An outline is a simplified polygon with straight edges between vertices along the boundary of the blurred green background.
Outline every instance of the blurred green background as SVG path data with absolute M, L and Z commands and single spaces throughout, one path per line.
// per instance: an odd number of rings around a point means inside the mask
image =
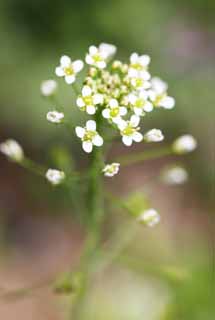
M 176 108 L 171 111 L 154 113 L 145 124 L 146 129 L 154 127 L 162 128 L 168 142 L 181 134 L 189 133 L 195 136 L 199 143 L 198 151 L 184 159 L 191 176 L 190 182 L 186 187 L 172 190 L 158 185 L 151 197 L 164 213 L 164 226 L 158 227 L 158 232 L 148 230 L 144 236 L 144 245 L 132 249 L 133 257 L 125 258 L 126 274 L 121 269 L 113 271 L 109 276 L 113 281 L 108 282 L 108 275 L 102 288 L 95 288 L 95 297 L 100 296 L 100 307 L 91 308 L 92 316 L 88 314 L 88 319 L 111 319 L 210 320 L 215 319 L 214 302 L 215 297 L 214 270 L 214 186 L 215 174 L 214 169 L 215 103 L 214 94 L 215 72 L 215 25 L 214 18 L 215 4 L 214 0 L 132 0 L 84 0 L 80 1 L 64 0 L 0 0 L 0 37 L 1 41 L 0 60 L 1 77 L 0 82 L 0 137 L 1 141 L 8 137 L 12 137 L 19 141 L 30 156 L 43 163 L 53 164 L 53 160 L 49 151 L 60 144 L 67 145 L 72 157 L 83 163 L 83 154 L 78 143 L 61 129 L 57 129 L 46 121 L 45 115 L 52 106 L 41 98 L 39 89 L 41 81 L 55 77 L 54 70 L 62 54 L 67 54 L 74 58 L 84 58 L 88 45 L 103 42 L 114 43 L 118 48 L 118 57 L 125 61 L 132 52 L 147 53 L 152 57 L 151 69 L 153 74 L 161 77 L 169 83 L 169 93 L 176 98 Z M 53 191 L 45 182 L 26 173 L 1 157 L 0 201 L 3 257 L 8 243 L 20 250 L 33 246 L 40 249 L 35 238 L 40 227 L 35 229 L 35 219 L 41 225 L 45 215 L 49 215 L 47 228 L 60 217 L 67 217 L 71 199 L 63 189 Z M 131 190 L 143 185 L 145 172 L 153 171 L 157 167 L 153 164 L 148 166 L 138 166 L 132 169 L 132 179 L 126 170 L 112 188 L 121 188 L 121 183 L 128 184 Z M 70 88 L 59 80 L 59 99 L 75 122 L 81 119 L 74 102 L 74 97 Z M 123 307 L 113 306 L 117 272 L 121 273 L 122 281 L 125 288 L 122 292 L 131 303 L 129 312 L 129 301 Z M 147 261 L 147 268 L 137 266 L 137 261 Z M 14 319 L 12 314 L 8 316 L 6 311 L 4 319 Z M 136 243 L 142 243 L 142 234 L 139 235 Z M 43 226 L 42 235 L 47 234 Z M 97 301 L 97 297 L 89 305 Z M 98 315 L 94 313 L 98 308 Z M 147 293 L 151 299 L 147 299 Z

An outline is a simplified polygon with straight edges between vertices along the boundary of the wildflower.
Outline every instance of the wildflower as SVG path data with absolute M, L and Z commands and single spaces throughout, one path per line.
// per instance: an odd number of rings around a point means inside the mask
M 151 130 L 147 132 L 144 136 L 144 140 L 147 142 L 159 142 L 163 140 L 164 138 L 164 136 L 161 130 L 157 129 L 151 129 Z
M 104 103 L 103 102 L 103 95 L 101 94 L 93 94 L 93 92 L 91 88 L 89 86 L 85 85 L 82 89 L 82 96 L 78 97 L 77 101 L 76 102 L 79 108 L 82 110 L 86 111 L 89 115 L 95 114 L 96 110 L 96 105 Z
M 117 48 L 115 45 L 105 43 L 101 43 L 99 46 L 99 50 L 105 57 L 106 55 L 106 59 L 108 60 L 110 59 L 116 54 Z
M 56 92 L 57 88 L 57 82 L 54 80 L 46 80 L 41 83 L 40 90 L 42 95 L 47 97 L 51 96 Z
M 133 89 L 138 90 L 148 89 L 151 87 L 150 78 L 151 77 L 148 71 L 137 71 L 133 69 L 130 69 L 128 72 L 128 77 L 130 81 L 130 83 L 133 88 Z
M 102 171 L 103 171 L 105 176 L 110 177 L 112 177 L 118 173 L 119 171 L 120 164 L 118 163 L 111 163 L 113 164 L 108 164 L 104 167 Z
M 150 227 L 152 227 L 159 223 L 160 221 L 160 216 L 158 212 L 155 209 L 151 208 L 146 210 L 138 217 L 138 219 L 137 220 L 142 223 Z
M 21 162 L 24 158 L 24 153 L 22 148 L 18 142 L 12 139 L 9 139 L 4 142 L 0 144 L 0 152 L 1 152 L 11 160 L 17 162 Z
M 141 55 L 141 56 L 136 53 L 132 53 L 130 57 L 130 64 L 129 68 L 132 69 L 139 71 L 147 70 L 149 64 L 151 59 L 148 55 Z
M 49 182 L 54 185 L 59 185 L 65 178 L 65 173 L 62 171 L 61 171 L 54 169 L 48 169 L 46 173 L 46 177 Z
M 58 66 L 55 70 L 56 75 L 59 77 L 65 77 L 65 80 L 67 84 L 71 84 L 75 82 L 76 78 L 76 74 L 80 72 L 83 68 L 84 64 L 83 65 L 83 61 L 79 60 L 73 61 L 72 63 L 71 58 L 65 55 L 61 57 L 60 62 L 60 66 Z
M 146 99 L 148 99 L 148 95 L 147 91 L 143 90 L 142 90 L 138 93 L 132 93 L 128 96 L 128 100 L 130 103 L 134 112 L 137 116 L 141 116 L 145 115 L 145 112 L 143 111 L 150 112 L 153 110 L 153 106 L 151 102 Z
M 134 140 L 136 142 L 141 142 L 143 138 L 143 136 L 142 134 L 138 132 L 140 128 L 137 127 L 139 123 L 140 119 L 138 116 L 134 115 L 132 115 L 129 121 L 121 120 L 119 124 L 118 125 L 122 138 L 122 142 L 127 146 L 131 146 Z
M 188 174 L 186 170 L 182 167 L 178 166 L 174 166 L 174 167 L 169 168 L 165 170 L 164 171 L 161 177 L 164 183 L 171 185 L 179 185 L 185 183 L 188 179 Z
M 64 117 L 64 113 L 56 111 L 50 111 L 46 114 L 48 115 L 46 116 L 48 121 L 54 123 L 58 124 L 61 123 Z
M 197 141 L 196 140 L 192 135 L 186 134 L 177 138 L 174 142 L 172 146 L 173 150 L 176 154 L 182 154 L 191 152 L 196 149 L 197 145 Z
M 101 50 L 95 46 L 90 46 L 89 49 L 89 53 L 87 53 L 85 60 L 87 64 L 97 67 L 99 69 L 104 69 L 106 66 L 106 61 L 108 57 L 108 54 L 106 50 Z
M 109 106 L 102 111 L 102 114 L 104 118 L 112 120 L 114 123 L 118 124 L 121 120 L 121 116 L 122 116 L 126 115 L 127 111 L 128 110 L 124 107 L 119 105 L 118 101 L 115 99 L 111 99 L 109 102 Z
M 76 130 L 76 134 L 82 141 L 82 147 L 84 151 L 88 153 L 92 152 L 93 146 L 93 145 L 98 146 L 98 147 L 103 145 L 103 138 L 97 133 L 96 128 L 96 122 L 93 120 L 89 120 L 86 122 L 86 126 L 84 128 L 79 126 L 76 127 L 75 132 Z
M 172 109 L 175 105 L 175 100 L 174 98 L 167 95 L 167 91 L 168 87 L 167 83 L 166 83 L 159 78 L 156 77 L 151 79 L 151 89 L 149 92 L 149 96 L 155 107 L 162 107 L 166 109 Z

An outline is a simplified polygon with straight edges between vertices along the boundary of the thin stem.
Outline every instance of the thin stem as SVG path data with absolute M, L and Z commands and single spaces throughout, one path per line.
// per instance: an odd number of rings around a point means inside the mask
M 173 154 L 173 152 L 170 146 L 166 146 L 168 147 L 165 147 L 153 150 L 149 150 L 142 152 L 134 154 L 131 154 L 123 156 L 119 156 L 115 161 L 120 163 L 122 167 L 123 166 L 126 166 L 140 162 L 159 158 Z

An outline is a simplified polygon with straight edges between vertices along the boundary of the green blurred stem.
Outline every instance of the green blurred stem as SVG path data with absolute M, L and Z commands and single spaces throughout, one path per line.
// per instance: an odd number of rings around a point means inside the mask
M 90 267 L 94 264 L 93 262 L 99 250 L 100 246 L 101 235 L 102 225 L 104 215 L 103 196 L 103 189 L 102 174 L 101 174 L 103 163 L 103 148 L 94 147 L 93 151 L 90 156 L 89 173 L 87 181 L 88 183 L 87 200 L 87 215 L 86 219 L 88 228 L 88 233 L 85 245 L 80 264 L 80 270 L 84 275 L 81 287 L 80 287 L 73 305 L 72 312 L 72 319 L 77 320 L 82 319 L 82 314 L 83 306 L 85 299 L 87 291 L 90 285 L 90 280 L 92 271 Z M 97 125 L 97 130 L 101 135 L 102 118 L 101 113 L 97 112 L 94 119 Z
M 115 159 L 115 161 L 120 163 L 122 167 L 123 166 L 126 166 L 138 163 L 139 162 L 145 161 L 147 160 L 151 160 L 174 154 L 170 145 L 166 147 L 160 148 L 159 149 L 149 150 L 142 152 L 134 154 L 131 154 L 123 156 L 119 156 L 119 157 Z
M 22 161 L 18 163 L 20 166 L 36 174 L 44 177 L 45 174 L 47 170 L 46 168 L 36 163 L 30 159 L 25 157 Z

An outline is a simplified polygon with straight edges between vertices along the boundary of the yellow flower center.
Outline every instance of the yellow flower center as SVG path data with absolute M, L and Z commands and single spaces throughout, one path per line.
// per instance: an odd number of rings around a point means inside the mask
M 130 65 L 132 66 L 131 67 L 134 69 L 141 71 L 141 70 L 146 69 L 139 63 L 134 63 Z
M 155 106 L 159 106 L 160 103 L 162 99 L 166 97 L 167 94 L 166 93 L 162 93 L 164 94 L 157 95 L 155 100 L 154 103 Z
M 130 125 L 128 125 L 122 132 L 123 135 L 129 136 L 133 134 L 136 130 Z
M 86 105 L 93 105 L 93 100 L 92 96 L 86 96 L 84 97 L 83 98 L 83 99 Z
M 145 105 L 145 101 L 144 100 L 139 98 L 139 100 L 138 98 L 135 104 L 135 107 L 140 108 L 141 108 Z
M 72 75 L 74 74 L 74 70 L 73 70 L 72 66 L 68 66 L 70 67 L 66 67 L 65 66 L 64 71 L 67 76 Z
M 135 85 L 137 87 L 142 87 L 143 83 L 143 79 L 139 78 L 136 78 Z
M 99 54 L 95 54 L 93 57 L 93 58 L 95 62 L 99 62 L 103 60 L 102 59 L 100 55 Z
M 92 141 L 93 137 L 96 135 L 95 131 L 86 131 L 84 136 L 83 139 L 85 141 Z
M 119 113 L 119 107 L 114 107 L 116 108 L 112 108 L 110 111 L 110 116 L 112 117 L 116 117 Z

